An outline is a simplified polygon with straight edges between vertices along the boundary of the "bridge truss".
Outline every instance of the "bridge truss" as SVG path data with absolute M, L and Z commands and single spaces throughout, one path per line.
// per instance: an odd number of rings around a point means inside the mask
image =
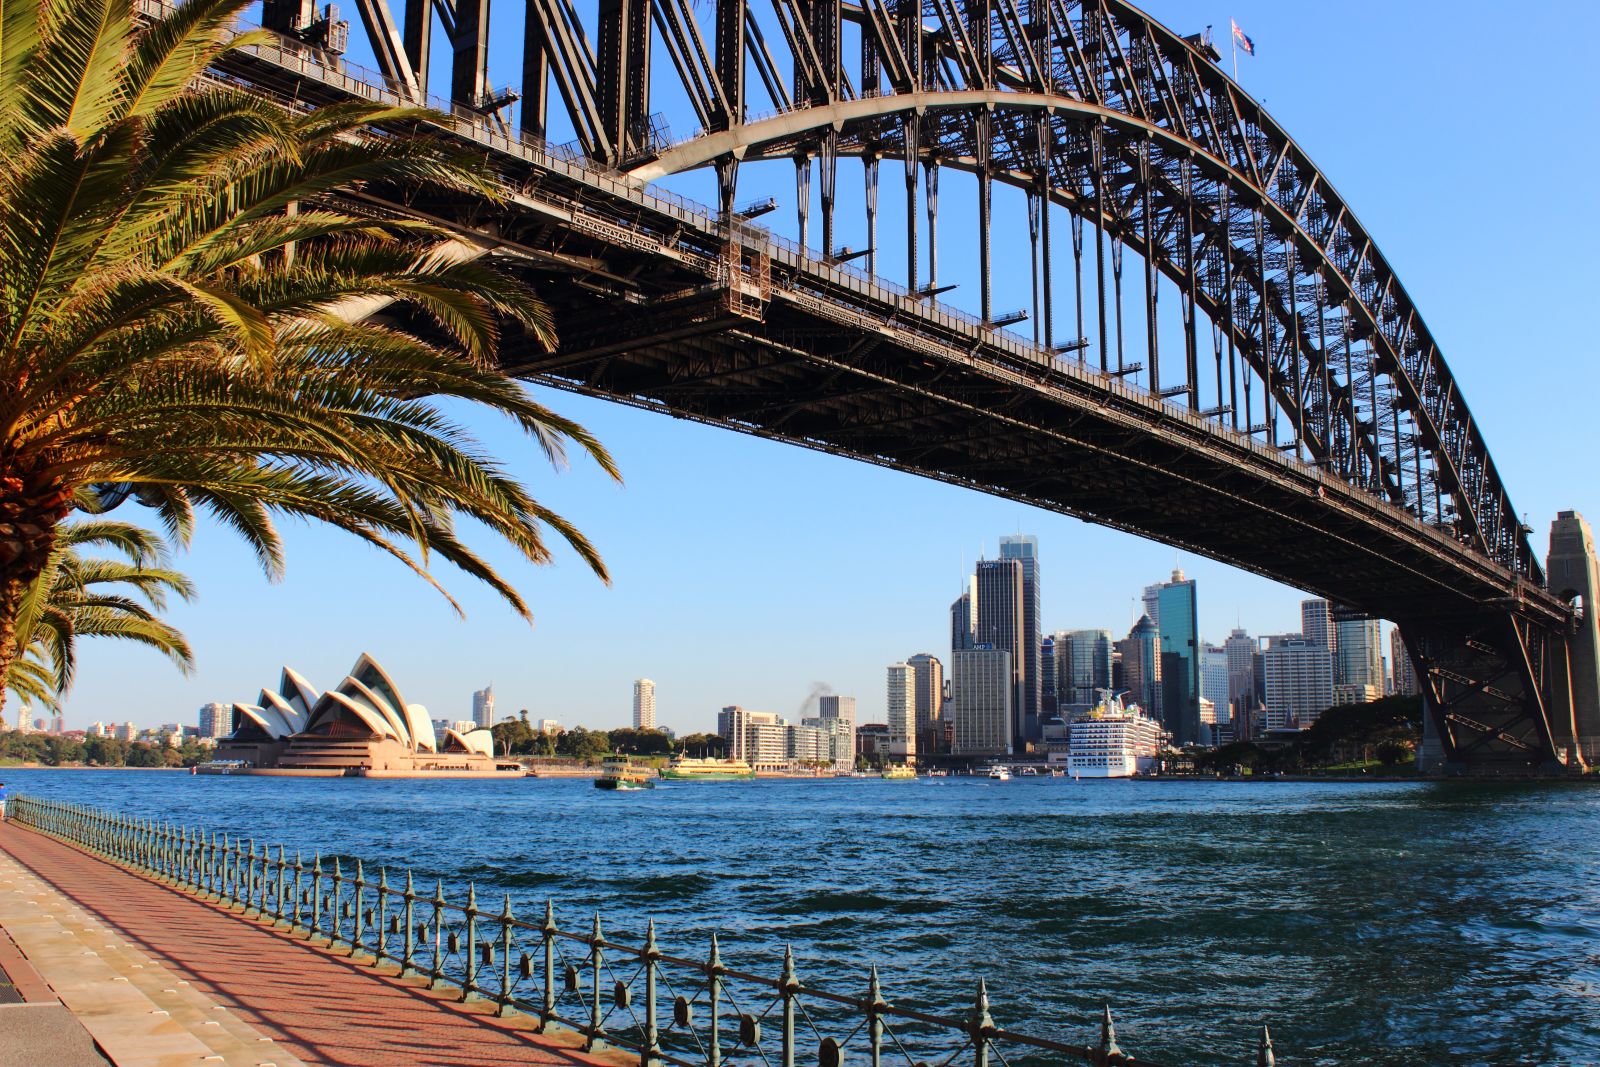
M 1542 571 L 1460 389 L 1410 296 L 1353 212 L 1286 132 L 1218 68 L 1208 40 L 1175 34 L 1121 0 L 771 0 L 602 0 L 580 11 L 571 0 L 525 0 L 521 91 L 493 90 L 488 74 L 489 0 L 407 0 L 399 17 L 380 0 L 357 0 L 380 76 L 364 79 L 329 51 L 342 37 L 336 15 L 301 0 L 265 0 L 263 21 L 286 40 L 237 60 L 233 75 L 298 107 L 350 96 L 427 101 L 435 29 L 451 43 L 449 118 L 439 131 L 490 150 L 514 195 L 509 205 L 389 198 L 379 206 L 439 218 L 535 277 L 557 315 L 560 351 L 513 350 L 509 369 L 538 381 L 955 482 L 1183 546 L 1399 623 L 1427 693 L 1431 722 L 1450 765 L 1513 771 L 1580 763 L 1593 711 L 1561 704 L 1571 609 L 1545 591 Z M 940 173 L 957 171 L 977 198 L 978 315 L 966 315 L 937 302 Z M 996 184 L 1024 194 L 1034 290 L 1026 313 L 994 312 L 992 218 Z M 774 160 L 795 166 L 800 244 L 789 244 L 744 221 L 735 197 L 741 167 Z M 904 175 L 906 259 L 900 285 L 879 274 L 878 176 L 883 163 Z M 661 52 L 698 133 L 672 143 L 652 106 Z M 701 167 L 717 172 L 718 209 L 699 208 L 656 192 L 651 182 Z M 847 204 L 865 216 L 866 247 L 858 254 L 835 246 L 835 221 Z M 545 144 L 557 101 L 577 142 L 562 150 Z M 861 161 L 861 197 L 841 197 L 839 159 Z M 820 249 L 809 249 L 813 182 L 820 195 Z M 1032 318 L 1031 340 L 1004 327 Z

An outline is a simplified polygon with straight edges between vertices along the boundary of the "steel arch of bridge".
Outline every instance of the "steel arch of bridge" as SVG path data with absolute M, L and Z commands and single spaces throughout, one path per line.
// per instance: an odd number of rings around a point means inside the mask
M 977 175 L 983 323 L 991 323 L 989 219 L 992 183 L 1015 185 L 1028 193 L 1043 351 L 1095 352 L 1099 370 L 1115 381 L 1142 373 L 1149 391 L 1202 419 L 1309 462 L 1343 484 L 1409 513 L 1406 521 L 1467 551 L 1500 575 L 1498 601 L 1474 593 L 1470 612 L 1433 607 L 1400 617 L 1448 757 L 1548 765 L 1578 743 L 1573 708 L 1551 708 L 1545 699 L 1565 660 L 1563 609 L 1541 591 L 1543 574 L 1461 392 L 1412 300 L 1353 213 L 1293 140 L 1217 67 L 1207 41 L 1177 35 L 1120 0 L 778 0 L 759 19 L 746 0 L 714 0 L 709 48 L 692 0 L 596 0 L 593 46 L 572 0 L 527 0 L 520 127 L 532 139 L 545 137 L 553 84 L 587 157 L 638 185 L 695 167 L 716 167 L 726 248 L 722 285 L 750 291 L 762 255 L 741 259 L 733 196 L 741 163 L 793 158 L 804 192 L 820 167 L 823 263 L 832 262 L 839 157 L 866 162 L 869 228 L 875 228 L 878 165 L 900 159 L 907 179 L 907 285 L 913 294 L 935 291 L 937 172 L 945 166 Z M 357 0 L 388 89 L 420 101 L 428 90 L 429 32 L 437 19 L 453 44 L 451 107 L 479 128 L 494 131 L 519 93 L 490 91 L 487 70 L 489 0 L 407 0 L 402 24 L 380 0 Z M 1121 307 L 1121 249 L 1132 249 L 1144 264 L 1147 362 L 1112 366 L 1105 288 L 1108 243 Z M 665 50 L 702 131 L 681 144 L 662 141 L 650 105 L 652 48 Z M 1067 345 L 1056 345 L 1049 204 L 1069 212 L 1078 329 Z M 1178 291 L 1183 324 L 1182 381 L 1161 377 L 1179 361 L 1156 352 L 1157 273 Z M 332 31 L 305 0 L 265 0 L 268 26 L 323 45 Z M 790 340 L 794 323 L 768 322 L 764 330 L 718 320 L 736 344 L 762 344 L 790 363 L 818 356 Z M 523 364 L 526 371 L 572 388 L 566 373 L 623 341 Z M 917 171 L 929 191 L 929 286 L 918 286 Z M 659 401 L 668 411 L 819 446 L 752 420 Z M 1202 319 L 1211 320 L 1217 406 L 1201 410 Z M 605 383 L 597 366 L 576 387 L 636 403 L 642 393 Z M 651 342 L 686 359 L 695 328 L 678 326 Z M 1137 530 L 1092 509 L 1012 489 L 1012 495 Z M 753 70 L 776 113 L 752 119 L 746 75 Z M 1093 259 L 1097 321 L 1085 325 L 1084 256 Z M 586 245 L 596 252 L 631 240 L 619 229 Z M 905 468 L 962 481 L 952 470 L 899 461 Z M 863 367 L 836 364 L 826 382 L 848 372 L 872 383 Z M 860 60 L 845 61 L 846 26 L 857 36 Z M 517 183 L 547 181 L 519 165 L 507 167 Z M 439 211 L 479 228 L 479 210 Z M 853 447 L 827 446 L 880 463 L 886 459 Z M 696 380 L 727 380 L 733 372 L 719 369 Z M 497 240 L 522 230 L 496 223 Z

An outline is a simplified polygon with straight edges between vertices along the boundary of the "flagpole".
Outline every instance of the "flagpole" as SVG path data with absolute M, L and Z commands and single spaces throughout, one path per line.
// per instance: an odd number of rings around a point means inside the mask
M 1236 24 L 1230 18 L 1230 40 L 1232 47 L 1233 80 L 1238 83 L 1237 62 L 1237 48 L 1238 40 Z

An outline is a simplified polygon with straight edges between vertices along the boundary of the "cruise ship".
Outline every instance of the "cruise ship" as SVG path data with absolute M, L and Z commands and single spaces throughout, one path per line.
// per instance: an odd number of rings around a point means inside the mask
M 1068 770 L 1074 778 L 1124 778 L 1156 771 L 1162 734 L 1160 722 L 1146 716 L 1137 705 L 1124 705 L 1119 694 L 1101 690 L 1102 700 L 1095 709 L 1074 719 L 1070 724 Z

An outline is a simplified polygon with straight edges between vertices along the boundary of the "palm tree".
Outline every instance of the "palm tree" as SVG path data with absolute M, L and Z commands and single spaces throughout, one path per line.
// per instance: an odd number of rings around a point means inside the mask
M 554 342 L 548 314 L 531 290 L 474 245 L 431 224 L 347 209 L 337 195 L 353 187 L 447 190 L 493 199 L 499 187 L 488 170 L 420 133 L 430 113 L 357 102 L 297 111 L 200 77 L 230 51 L 259 41 L 261 31 L 233 38 L 230 25 L 248 0 L 190 0 L 162 20 L 136 25 L 126 0 L 0 0 L 0 677 L 18 653 L 16 625 L 22 599 L 47 562 L 76 495 L 109 484 L 100 504 L 111 507 L 129 490 L 154 509 L 175 541 L 186 544 L 198 508 L 244 536 L 271 577 L 284 567 L 274 515 L 304 516 L 337 526 L 387 552 L 444 592 L 428 568 L 435 554 L 492 587 L 525 619 L 530 609 L 508 582 L 456 536 L 455 518 L 475 518 L 535 564 L 551 559 L 544 530 L 554 529 L 603 580 L 607 573 L 594 547 L 569 523 L 545 508 L 430 397 L 465 398 L 513 419 L 558 466 L 571 440 L 615 478 L 612 459 L 585 430 L 534 402 L 493 363 L 502 327 L 547 345 Z
M 41 706 L 55 707 L 73 682 L 76 668 L 76 640 L 85 637 L 106 637 L 133 641 L 163 653 L 185 674 L 193 668 L 193 654 L 183 634 L 156 614 L 166 608 L 169 594 L 188 601 L 195 591 L 188 577 L 163 566 L 169 553 L 165 540 L 147 530 L 124 522 L 98 519 L 66 523 L 60 528 L 49 561 L 23 597 L 17 620 L 17 641 L 21 654 L 10 663 L 4 687 Z M 86 557 L 79 550 L 93 546 L 114 549 L 126 559 Z

